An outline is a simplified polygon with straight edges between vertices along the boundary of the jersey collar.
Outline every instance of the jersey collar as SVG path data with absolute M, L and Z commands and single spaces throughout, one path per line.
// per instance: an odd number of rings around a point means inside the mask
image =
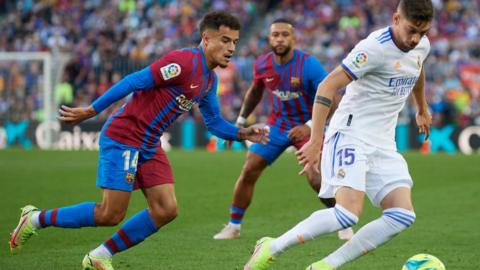
M 395 41 L 394 32 L 393 34 L 392 26 L 389 26 L 388 29 L 389 33 L 391 37 L 392 42 L 398 50 L 399 50 L 404 53 L 408 53 L 408 51 L 405 51 L 403 50 L 399 47 L 398 46 Z
M 202 73 L 209 73 L 210 71 L 207 65 L 205 55 L 203 50 L 201 46 L 200 45 L 196 48 L 198 48 L 201 54 L 202 64 L 203 70 L 204 72 Z
M 293 49 L 293 56 L 284 64 L 280 64 L 276 62 L 274 53 L 272 51 L 273 57 L 272 59 L 275 67 L 280 67 L 285 66 L 289 64 L 294 61 L 294 58 L 295 60 L 297 54 L 297 50 L 295 49 Z

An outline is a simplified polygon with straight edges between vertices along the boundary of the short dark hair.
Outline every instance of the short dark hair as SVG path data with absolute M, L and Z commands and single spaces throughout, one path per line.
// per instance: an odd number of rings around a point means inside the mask
M 205 15 L 201 21 L 199 27 L 201 35 L 206 29 L 220 30 L 219 29 L 222 25 L 228 27 L 233 30 L 241 30 L 241 25 L 239 19 L 235 16 L 227 12 L 223 11 L 214 11 Z
M 271 24 L 282 23 L 290 24 L 293 27 L 295 27 L 295 25 L 293 21 L 289 19 L 285 18 L 278 18 L 274 20 Z
M 398 7 L 401 11 L 406 16 L 407 20 L 415 22 L 428 22 L 433 19 L 434 11 L 433 5 L 431 0 L 400 0 Z

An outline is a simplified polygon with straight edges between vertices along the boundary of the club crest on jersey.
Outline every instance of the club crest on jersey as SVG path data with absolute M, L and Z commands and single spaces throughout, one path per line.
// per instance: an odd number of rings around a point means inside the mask
M 126 175 L 125 180 L 128 181 L 126 182 L 130 184 L 134 182 L 135 178 L 135 174 L 128 172 Z
M 300 79 L 297 77 L 291 77 L 290 84 L 291 82 L 291 86 L 295 87 L 300 85 Z
M 337 177 L 342 179 L 343 178 L 347 175 L 346 174 L 343 168 L 340 168 L 338 171 Z
M 185 98 L 187 97 L 183 94 L 180 95 L 176 97 L 176 101 L 178 102 L 179 106 L 180 109 L 184 111 L 189 111 L 194 104 L 196 104 L 196 102 L 192 100 Z
M 181 72 L 181 66 L 175 63 L 170 63 L 172 64 L 169 64 L 160 68 L 160 71 L 164 80 L 168 80 L 175 77 L 179 76 Z
M 394 64 L 394 66 L 396 69 L 400 69 L 402 66 L 400 62 L 400 60 L 396 60 Z
M 356 53 L 353 59 L 352 63 L 358 68 L 359 68 L 367 62 L 368 58 L 368 56 L 366 52 L 361 51 L 361 52 Z

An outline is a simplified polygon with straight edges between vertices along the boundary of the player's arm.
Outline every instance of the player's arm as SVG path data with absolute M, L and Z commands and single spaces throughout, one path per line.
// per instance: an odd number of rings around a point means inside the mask
M 215 81 L 213 85 L 213 89 L 199 102 L 199 107 L 207 129 L 214 135 L 225 140 L 234 140 L 238 141 L 247 139 L 256 142 L 264 142 L 268 141 L 268 131 L 260 127 L 239 128 L 225 120 L 221 115 L 219 104 L 216 94 L 217 82 L 217 78 L 215 74 Z
M 262 99 L 264 87 L 262 74 L 258 69 L 258 62 L 255 62 L 253 66 L 253 80 L 251 85 L 247 91 L 238 117 L 236 123 L 237 125 L 242 126 L 245 124 L 246 120 L 256 107 L 261 100 Z
M 342 67 L 338 67 L 332 71 L 318 87 L 317 90 L 312 111 L 312 127 L 311 137 L 312 142 L 320 148 L 323 140 L 323 135 L 325 123 L 333 102 L 334 96 L 337 92 L 348 85 L 352 80 L 352 79 Z
M 425 83 L 425 73 L 423 66 L 418 79 L 415 85 L 412 90 L 415 104 L 417 108 L 416 121 L 419 128 L 419 133 L 425 133 L 425 140 L 427 140 L 429 136 L 430 132 L 430 126 L 432 121 L 432 117 L 429 111 L 427 102 L 426 100 L 424 87 Z
M 248 89 L 245 96 L 243 103 L 240 110 L 239 116 L 237 119 L 237 125 L 241 125 L 242 127 L 245 123 L 248 117 L 253 111 L 261 100 L 263 95 L 263 86 L 259 85 L 255 83 L 252 83 Z
M 149 67 L 146 68 L 131 74 L 125 77 L 110 88 L 101 96 L 94 101 L 91 105 L 87 107 L 71 108 L 67 106 L 62 106 L 59 111 L 60 116 L 57 119 L 70 124 L 76 124 L 86 119 L 93 117 L 105 109 L 113 103 L 121 99 L 135 91 L 153 88 L 155 84 L 154 79 Z
M 309 142 L 303 146 L 300 150 L 296 152 L 299 163 L 305 167 L 299 174 L 303 174 L 312 167 L 318 174 L 319 155 L 323 141 L 325 123 L 331 107 L 333 98 L 336 92 L 343 88 L 353 80 L 342 67 L 338 67 L 332 71 L 318 87 L 314 102 L 312 113 L 312 117 L 311 136 Z

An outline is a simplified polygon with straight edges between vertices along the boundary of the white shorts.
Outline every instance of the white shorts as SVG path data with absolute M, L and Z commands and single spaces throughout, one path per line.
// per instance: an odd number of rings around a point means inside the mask
M 332 198 L 340 187 L 350 187 L 359 191 L 365 192 L 374 206 L 379 207 L 381 202 L 385 196 L 398 187 L 404 187 L 411 188 L 413 184 L 406 161 L 398 152 L 390 150 L 380 149 L 365 143 L 351 136 L 340 133 L 336 134 L 324 142 L 321 164 L 322 182 L 319 197 L 326 198 Z

